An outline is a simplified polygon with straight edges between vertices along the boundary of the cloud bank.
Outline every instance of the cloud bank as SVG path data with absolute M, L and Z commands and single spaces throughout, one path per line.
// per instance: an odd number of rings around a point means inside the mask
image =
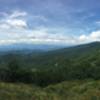
M 16 11 L 12 12 L 10 14 L 6 13 L 0 13 L 4 16 L 3 17 L 0 21 L 0 36 L 3 38 L 0 38 L 0 45 L 3 45 L 15 43 L 39 43 L 39 44 L 43 43 L 48 44 L 46 43 L 51 44 L 56 44 L 73 45 L 85 43 L 96 41 L 100 41 L 100 30 L 95 31 L 87 34 L 87 36 L 85 33 L 81 35 L 77 36 L 72 35 L 68 35 L 68 33 L 63 33 L 63 31 L 61 31 L 61 30 L 57 28 L 55 30 L 57 31 L 53 31 L 53 34 L 51 30 L 53 30 L 52 28 L 44 27 L 38 27 L 31 29 L 29 27 L 27 21 L 27 15 L 30 15 L 26 12 L 22 11 Z M 40 19 L 45 21 L 47 20 L 46 18 L 42 16 L 43 17 L 39 16 L 33 16 L 33 19 L 36 19 L 39 20 L 37 19 L 41 20 Z

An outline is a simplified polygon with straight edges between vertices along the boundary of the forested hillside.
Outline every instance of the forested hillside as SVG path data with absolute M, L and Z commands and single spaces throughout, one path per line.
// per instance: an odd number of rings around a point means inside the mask
M 0 81 L 6 82 L 10 82 L 27 83 L 31 83 L 40 86 L 46 86 L 52 84 L 53 84 L 64 81 L 76 80 L 93 79 L 100 79 L 100 44 L 99 42 L 95 42 L 93 43 L 82 45 L 62 49 L 48 52 L 39 54 L 40 55 L 35 55 L 34 52 L 30 53 L 31 54 L 17 53 L 9 52 L 8 54 L 0 56 Z

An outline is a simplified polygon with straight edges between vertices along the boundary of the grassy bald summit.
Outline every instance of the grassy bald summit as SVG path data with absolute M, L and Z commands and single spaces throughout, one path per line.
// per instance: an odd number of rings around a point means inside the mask
M 1 91 L 1 96 L 3 100 L 6 100 L 6 99 L 3 98 L 5 97 L 9 98 L 7 100 L 16 100 L 18 97 L 21 98 L 17 100 L 24 100 L 23 99 L 27 100 L 31 99 L 30 100 L 35 98 L 35 100 L 99 100 L 100 98 L 99 84 L 100 76 L 100 42 L 95 42 L 87 44 L 86 44 L 70 47 L 65 48 L 42 53 L 39 53 L 37 56 L 34 52 L 34 51 L 28 54 L 21 53 L 17 52 L 18 53 L 10 52 L 8 53 L 0 56 L 0 81 L 5 83 L 1 83 L 1 87 L 4 84 Z M 17 90 L 17 84 L 22 84 L 20 88 L 24 88 L 25 90 L 26 91 Z M 30 85 L 31 83 L 33 87 L 34 86 L 31 91 L 30 86 Z M 10 92 L 15 90 L 16 91 L 18 92 L 12 92 L 16 94 L 13 94 Z M 4 92 L 6 96 L 2 97 Z M 23 86 L 23 84 L 28 84 L 24 86 L 26 87 L 22 87 Z M 5 88 L 7 88 L 8 93 L 7 93 Z M 13 84 L 8 84 L 9 82 Z

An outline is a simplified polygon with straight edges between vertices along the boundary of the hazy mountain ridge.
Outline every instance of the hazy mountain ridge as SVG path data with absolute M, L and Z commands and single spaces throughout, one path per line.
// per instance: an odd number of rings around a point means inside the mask
M 49 51 L 52 51 L 60 48 L 64 48 L 66 46 L 55 45 L 51 44 L 53 45 L 41 44 L 32 44 L 26 43 L 28 44 L 23 43 L 21 44 L 14 44 L 4 45 L 0 45 L 0 54 L 14 53 L 17 53 L 22 54 L 20 53 L 25 54 L 26 54 L 30 53 L 28 54 L 33 53 L 38 53 L 36 54 L 41 53 Z

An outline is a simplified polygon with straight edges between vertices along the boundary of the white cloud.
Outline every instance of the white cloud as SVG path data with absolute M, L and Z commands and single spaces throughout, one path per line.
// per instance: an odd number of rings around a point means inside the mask
M 79 42 L 82 43 L 91 42 L 96 41 L 100 41 L 100 30 L 96 31 L 95 31 L 91 33 L 88 35 L 84 35 L 84 34 L 80 36 L 79 37 Z
M 27 26 L 27 25 L 26 21 L 19 19 L 8 19 L 8 21 L 7 19 L 5 23 L 7 23 L 5 24 L 11 27 L 12 28 L 26 28 Z
M 19 11 L 15 11 L 8 17 L 11 19 L 20 17 L 24 17 L 28 15 L 26 14 L 28 13 Z
M 96 40 L 100 39 L 100 31 L 94 31 L 96 32 L 92 32 L 90 35 L 90 38 L 94 39 L 92 40 Z
M 9 29 L 11 27 L 5 23 L 1 23 L 3 24 L 0 24 L 0 29 Z
M 26 28 L 27 26 L 27 21 L 23 18 L 28 14 L 26 12 L 22 12 L 16 11 L 10 14 L 6 14 L 6 16 L 3 16 L 5 17 L 1 20 L 0 21 L 0 29 L 7 29 L 18 28 L 16 29 L 20 28 L 18 29 L 22 28 Z
M 80 41 L 86 41 L 87 40 L 87 36 L 85 35 L 81 35 L 79 38 Z

